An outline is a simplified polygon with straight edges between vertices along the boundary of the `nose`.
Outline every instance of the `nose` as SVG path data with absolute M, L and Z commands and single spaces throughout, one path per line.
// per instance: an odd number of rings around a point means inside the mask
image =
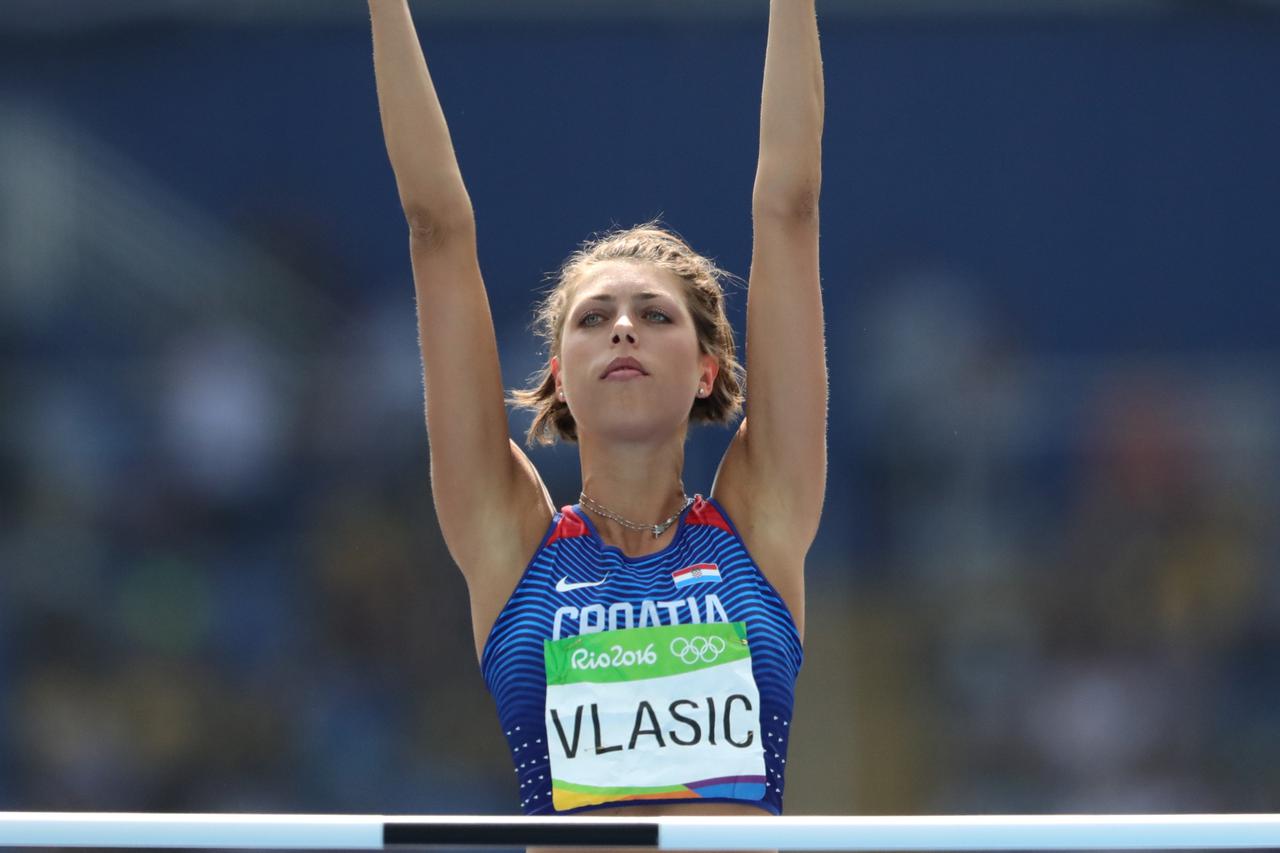
M 624 333 L 629 341 L 634 343 L 636 339 L 634 333 L 634 327 L 625 312 L 620 312 L 618 319 L 615 323 L 615 327 L 613 335 L 613 343 L 620 342 L 622 333 Z

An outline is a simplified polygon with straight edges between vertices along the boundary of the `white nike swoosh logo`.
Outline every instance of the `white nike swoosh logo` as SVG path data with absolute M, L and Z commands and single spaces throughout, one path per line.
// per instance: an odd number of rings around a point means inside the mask
M 598 586 L 604 583 L 607 579 L 607 574 L 603 580 L 592 582 L 587 582 L 567 583 L 567 575 L 559 581 L 556 586 L 556 590 L 562 593 L 581 588 L 588 587 Z

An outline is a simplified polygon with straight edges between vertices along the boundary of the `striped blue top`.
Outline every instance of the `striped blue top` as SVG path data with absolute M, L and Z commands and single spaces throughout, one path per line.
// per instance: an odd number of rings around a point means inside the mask
M 799 633 L 786 604 L 755 563 L 720 502 L 698 496 L 680 515 L 676 535 L 662 551 L 634 559 L 616 547 L 605 545 L 588 514 L 579 505 L 565 506 L 554 516 L 543 539 L 489 633 L 481 658 L 481 672 L 493 697 L 510 747 L 523 814 L 567 814 L 628 805 L 627 800 L 558 811 L 553 807 L 545 716 L 546 686 L 543 641 L 608 630 L 659 625 L 746 621 L 751 645 L 751 668 L 760 696 L 760 728 L 766 771 L 764 787 L 743 785 L 734 796 L 701 796 L 701 802 L 747 802 L 773 814 L 781 814 L 786 760 L 794 698 L 794 685 L 804 657 Z M 701 580 L 676 582 L 673 572 L 707 563 L 719 569 Z M 689 795 L 676 799 L 643 799 L 642 803 L 689 802 Z

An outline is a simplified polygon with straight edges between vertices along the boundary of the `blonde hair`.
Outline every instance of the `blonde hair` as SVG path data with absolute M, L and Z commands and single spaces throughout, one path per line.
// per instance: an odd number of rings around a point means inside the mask
M 737 358 L 734 333 L 725 311 L 725 295 L 721 280 L 742 282 L 693 250 L 680 236 L 655 219 L 628 229 L 616 228 L 585 242 L 562 263 L 551 289 L 538 304 L 532 325 L 549 348 L 551 355 L 560 355 L 565 317 L 572 288 L 591 264 L 613 260 L 627 260 L 647 263 L 675 274 L 684 284 L 685 303 L 693 319 L 700 352 L 715 356 L 720 366 L 709 396 L 694 399 L 689 421 L 730 425 L 742 411 L 745 398 L 745 370 Z M 506 402 L 516 408 L 532 410 L 536 415 L 526 435 L 526 445 L 553 445 L 557 438 L 570 442 L 577 442 L 577 426 L 566 402 L 557 399 L 554 376 L 548 363 L 530 376 L 531 386 L 511 391 Z

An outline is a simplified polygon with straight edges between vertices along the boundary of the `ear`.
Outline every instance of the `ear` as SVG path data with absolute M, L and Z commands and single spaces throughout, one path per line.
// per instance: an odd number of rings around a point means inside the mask
M 700 378 L 700 384 L 709 389 L 713 389 L 715 380 L 718 375 L 720 367 L 717 359 L 714 355 L 706 354 L 701 357 L 702 367 Z
M 560 371 L 561 369 L 560 361 L 558 356 L 552 356 L 550 363 L 550 368 L 557 391 L 559 391 L 561 387 Z

